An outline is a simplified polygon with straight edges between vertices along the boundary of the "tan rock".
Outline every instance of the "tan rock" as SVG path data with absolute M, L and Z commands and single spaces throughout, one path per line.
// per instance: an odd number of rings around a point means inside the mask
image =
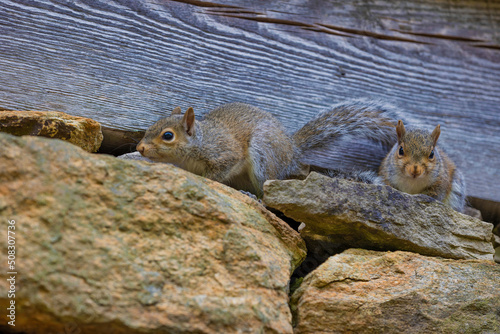
M 99 148 L 103 139 L 100 124 L 96 121 L 87 118 L 72 116 L 61 112 L 49 111 L 51 112 L 31 111 L 0 111 L 0 131 L 19 136 L 28 135 L 60 139 L 76 145 L 89 152 L 96 152 Z
M 388 186 L 366 184 L 328 177 L 312 172 L 306 180 L 267 181 L 264 185 L 264 203 L 269 206 L 282 212 L 287 216 L 306 225 L 300 232 L 304 238 L 316 239 L 322 242 L 329 241 L 336 247 L 340 245 L 381 250 L 402 250 L 411 251 L 426 255 L 458 259 L 486 259 L 493 260 L 492 231 L 493 225 L 460 213 L 425 195 L 411 195 L 400 192 Z
M 295 333 L 318 333 L 395 334 L 406 333 L 430 334 L 439 333 L 447 334 L 466 333 L 500 333 L 500 266 L 490 261 L 476 260 L 449 260 L 422 256 L 414 253 L 396 251 L 387 253 L 355 249 L 351 249 L 341 254 L 334 256 L 306 277 L 291 299 L 295 324 Z
M 88 154 L 64 142 L 35 137 L 16 137 L 0 134 L 0 217 L 16 221 L 17 243 L 17 286 L 16 301 L 18 316 L 15 329 L 29 333 L 64 332 L 66 326 L 77 326 L 82 333 L 256 333 L 260 332 L 292 333 L 291 314 L 288 304 L 288 284 L 291 273 L 305 256 L 305 246 L 299 235 L 257 202 L 226 186 L 194 175 L 169 165 L 120 160 L 113 157 Z M 5 267 L 0 273 L 0 290 L 7 291 Z M 0 297 L 0 305 L 7 305 L 7 297 L 4 292 Z M 6 238 L 0 238 L 1 250 L 6 250 Z

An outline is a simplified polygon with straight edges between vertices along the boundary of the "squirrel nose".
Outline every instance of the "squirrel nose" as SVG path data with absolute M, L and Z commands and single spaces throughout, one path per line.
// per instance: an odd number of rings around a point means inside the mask
M 411 176 L 415 178 L 421 175 L 423 171 L 423 170 L 420 166 L 416 165 L 414 165 L 413 168 L 410 169 L 410 172 Z
M 137 146 L 136 148 L 141 154 L 142 155 L 144 154 L 145 148 L 144 144 L 141 141 Z

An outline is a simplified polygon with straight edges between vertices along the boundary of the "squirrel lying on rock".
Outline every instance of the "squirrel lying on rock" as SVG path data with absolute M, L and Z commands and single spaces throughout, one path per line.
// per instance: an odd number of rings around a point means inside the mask
M 436 126 L 432 133 L 419 129 L 412 129 L 406 130 L 400 119 L 396 128 L 398 141 L 380 165 L 379 175 L 386 184 L 401 191 L 412 194 L 425 194 L 438 200 L 458 211 L 463 213 L 465 202 L 465 182 L 462 174 L 450 159 L 437 145 L 437 141 L 440 135 L 440 125 Z
M 202 120 L 195 120 L 194 110 L 190 107 L 182 116 L 180 107 L 175 108 L 170 116 L 160 120 L 149 128 L 136 148 L 142 155 L 156 162 L 167 162 L 199 175 L 215 180 L 238 189 L 262 196 L 263 183 L 269 179 L 283 179 L 306 176 L 309 171 L 309 165 L 302 163 L 301 158 L 306 150 L 324 146 L 325 144 L 343 136 L 366 138 L 389 146 L 393 144 L 393 136 L 396 120 L 402 115 L 393 107 L 376 101 L 352 100 L 347 102 L 338 104 L 317 115 L 291 136 L 287 135 L 283 126 L 273 115 L 249 104 L 239 103 L 231 103 L 220 106 L 206 114 Z

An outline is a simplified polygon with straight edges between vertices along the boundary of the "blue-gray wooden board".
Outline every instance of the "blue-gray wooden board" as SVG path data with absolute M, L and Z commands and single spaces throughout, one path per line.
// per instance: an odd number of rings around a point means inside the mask
M 213 2 L 193 0 L 176 1 L 158 0 L 0 0 L 0 108 L 24 110 L 55 110 L 93 118 L 105 126 L 127 130 L 143 130 L 175 106 L 193 106 L 199 115 L 224 102 L 239 101 L 251 103 L 274 113 L 291 132 L 306 122 L 312 115 L 334 103 L 352 97 L 380 98 L 396 104 L 418 122 L 431 129 L 440 122 L 442 129 L 442 142 L 447 145 L 449 154 L 466 174 L 470 196 L 500 202 L 500 2 L 484 0 L 471 1 L 437 0 L 408 1 L 404 0 L 340 1 L 301 0 L 283 1 L 217 0 Z

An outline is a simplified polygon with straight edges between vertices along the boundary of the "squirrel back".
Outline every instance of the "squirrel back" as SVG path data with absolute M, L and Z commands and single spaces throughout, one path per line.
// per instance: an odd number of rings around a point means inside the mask
M 452 160 L 437 145 L 437 141 L 440 135 L 440 125 L 436 126 L 432 133 L 421 129 L 406 129 L 400 119 L 396 128 L 398 141 L 393 147 L 381 164 L 379 174 L 385 184 L 404 192 L 412 194 L 425 194 L 438 200 L 458 211 L 462 212 L 465 204 L 465 183 L 463 175 L 456 167 Z
M 293 135 L 289 136 L 280 122 L 271 114 L 251 105 L 240 103 L 231 103 L 223 105 L 207 113 L 202 120 L 196 121 L 193 109 L 189 108 L 183 116 L 179 107 L 175 108 L 171 115 L 159 121 L 149 128 L 137 148 L 142 155 L 154 161 L 172 163 L 184 169 L 245 191 L 261 196 L 264 182 L 269 179 L 303 178 L 309 173 L 309 165 L 300 161 L 305 152 L 312 148 L 320 148 L 342 136 L 355 137 L 359 136 L 387 144 L 392 143 L 395 121 L 399 116 L 395 110 L 373 102 L 357 100 L 336 105 L 317 115 Z

